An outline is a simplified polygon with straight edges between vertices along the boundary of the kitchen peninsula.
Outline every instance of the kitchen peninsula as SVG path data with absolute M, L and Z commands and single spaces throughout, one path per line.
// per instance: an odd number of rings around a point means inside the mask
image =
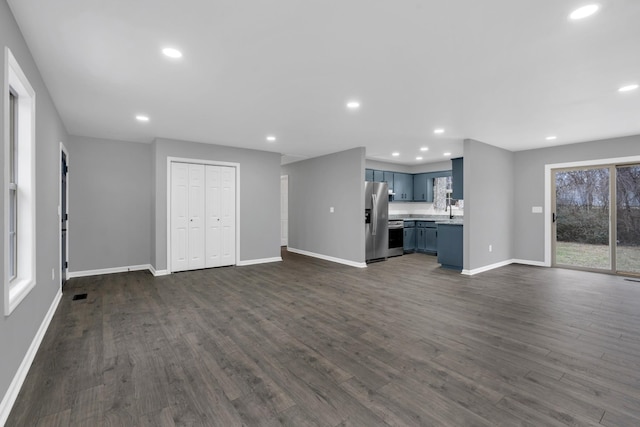
M 462 215 L 451 218 L 447 215 L 393 214 L 388 217 L 392 220 L 404 220 L 404 253 L 411 253 L 418 252 L 438 256 L 438 262 L 445 268 L 456 270 L 463 270 L 463 250 L 462 233 L 464 222 Z

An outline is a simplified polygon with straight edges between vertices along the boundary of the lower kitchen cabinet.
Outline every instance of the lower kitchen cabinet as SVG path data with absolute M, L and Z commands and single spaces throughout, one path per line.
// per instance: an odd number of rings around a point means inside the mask
M 447 224 L 438 224 L 438 243 L 437 247 L 438 257 L 438 262 L 445 268 L 457 270 L 462 270 L 463 266 L 463 225 Z
M 422 228 L 416 227 L 415 232 L 415 237 L 416 243 L 415 245 L 416 251 L 420 252 L 424 252 L 425 250 L 426 242 L 424 230 L 426 229 Z
M 433 227 L 426 227 L 425 230 L 425 252 L 432 253 L 437 253 L 437 228 Z
M 437 225 L 432 221 L 418 221 L 416 224 L 416 251 L 421 252 L 435 254 L 437 253 Z
M 405 222 L 404 234 L 403 239 L 404 248 L 404 252 L 414 252 L 415 250 L 415 230 L 417 230 L 413 227 L 408 228 Z

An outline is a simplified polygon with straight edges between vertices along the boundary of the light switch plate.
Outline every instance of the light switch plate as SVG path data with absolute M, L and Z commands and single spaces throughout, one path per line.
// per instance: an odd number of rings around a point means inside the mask
M 330 207 L 329 211 L 331 212 L 329 213 L 334 213 L 334 207 Z
M 531 211 L 533 212 L 531 213 L 543 213 L 543 208 L 540 206 L 533 206 Z

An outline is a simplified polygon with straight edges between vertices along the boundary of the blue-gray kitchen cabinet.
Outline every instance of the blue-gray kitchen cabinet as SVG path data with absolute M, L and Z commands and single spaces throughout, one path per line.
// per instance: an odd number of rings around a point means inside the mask
M 457 200 L 461 200 L 464 198 L 464 194 L 463 190 L 464 186 L 463 161 L 462 157 L 458 158 L 452 159 L 452 186 L 453 192 L 451 198 Z
M 416 238 L 416 250 L 419 252 L 431 254 L 436 254 L 437 248 L 437 226 L 434 221 L 417 221 L 415 230 Z
M 437 243 L 438 261 L 442 267 L 457 270 L 462 270 L 463 266 L 463 225 L 447 224 L 438 224 L 438 245 Z
M 373 182 L 374 180 L 374 170 L 372 169 L 365 169 L 365 181 Z
M 423 173 L 414 175 L 413 180 L 413 201 L 419 201 L 423 202 L 427 200 L 427 173 Z
M 414 222 L 405 221 L 404 226 L 403 245 L 405 253 L 410 253 L 415 251 L 415 243 L 416 245 L 415 233 L 416 229 L 415 228 Z
M 397 173 L 393 173 L 394 187 L 393 189 L 395 194 L 393 200 L 394 201 L 413 201 L 413 175 L 405 173 L 399 173 L 395 172 Z

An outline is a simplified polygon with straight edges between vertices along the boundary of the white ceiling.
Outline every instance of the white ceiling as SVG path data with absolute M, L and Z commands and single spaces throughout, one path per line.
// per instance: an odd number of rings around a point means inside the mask
M 640 90 L 621 94 L 616 89 L 627 83 L 640 83 L 640 0 L 596 0 L 602 7 L 596 15 L 576 23 L 567 19 L 568 13 L 590 0 L 290 0 L 268 1 L 209 0 L 8 0 L 63 120 L 70 134 L 146 143 L 160 137 L 228 145 L 284 153 L 286 161 L 365 146 L 370 159 L 411 164 L 442 161 L 445 150 L 462 156 L 462 139 L 471 138 L 514 151 L 640 133 Z M 169 60 L 160 53 L 165 46 L 177 47 L 185 54 L 181 60 Z M 357 112 L 346 111 L 345 103 L 354 98 L 363 104 Z M 151 117 L 148 123 L 137 122 L 134 115 L 144 113 Z M 278 136 L 276 143 L 264 141 L 268 133 Z M 446 128 L 444 135 L 433 135 L 434 128 Z M 557 141 L 546 141 L 547 135 L 558 135 Z M 429 146 L 429 152 L 419 153 L 420 146 Z M 391 158 L 393 150 L 402 154 Z

